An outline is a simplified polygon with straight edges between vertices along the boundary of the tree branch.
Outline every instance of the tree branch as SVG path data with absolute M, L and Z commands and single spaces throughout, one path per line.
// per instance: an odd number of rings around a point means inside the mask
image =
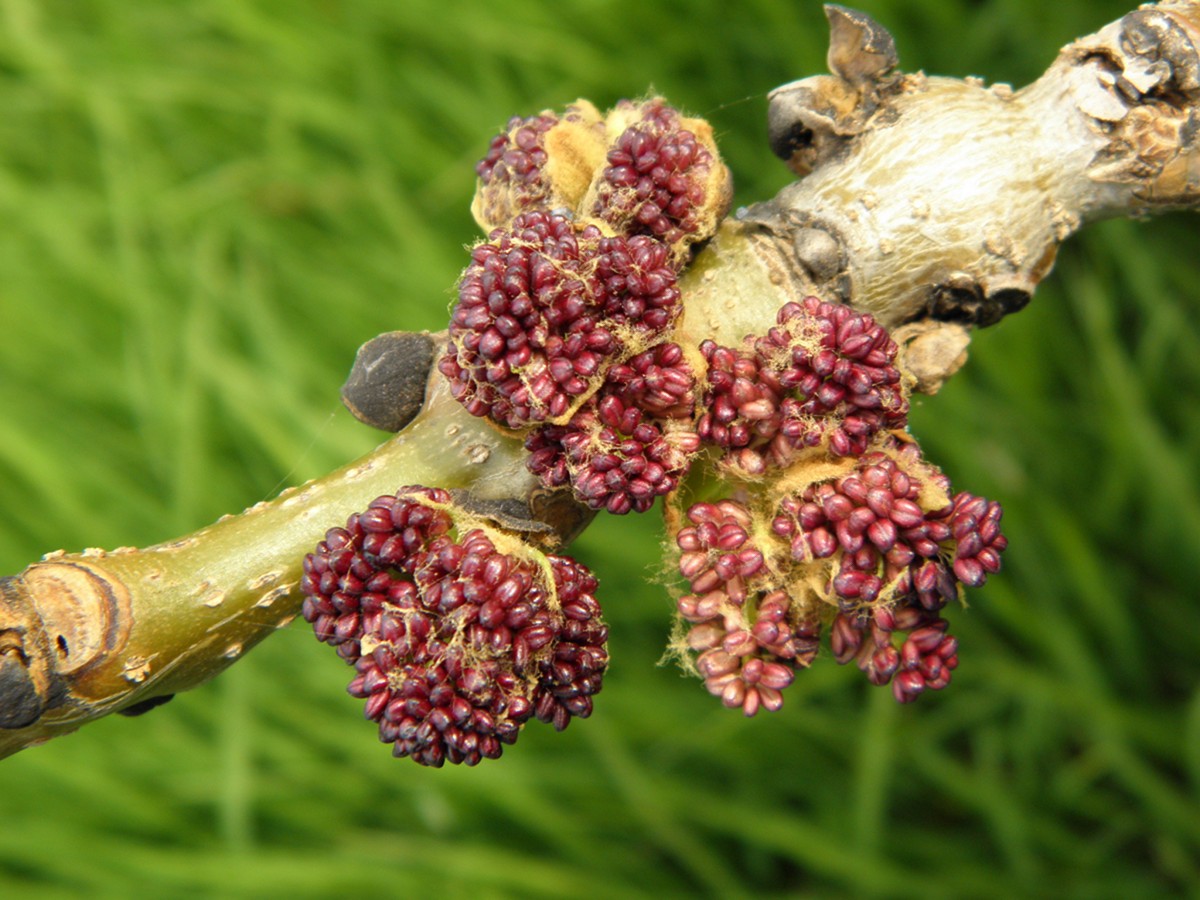
M 866 16 L 831 5 L 830 75 L 812 77 L 775 89 L 770 98 L 771 147 L 802 177 L 772 200 L 737 212 L 696 256 L 680 282 L 685 310 L 672 335 L 695 362 L 706 339 L 733 346 L 772 327 L 783 303 L 811 295 L 872 314 L 899 342 L 910 389 L 932 393 L 962 364 L 972 328 L 989 325 L 1024 306 L 1052 266 L 1058 245 L 1089 220 L 1195 206 L 1200 195 L 1196 120 L 1200 86 L 1200 4 L 1178 0 L 1139 10 L 1066 47 L 1040 80 L 1018 92 L 1004 85 L 900 73 L 891 36 Z M 213 677 L 298 613 L 300 562 L 325 531 L 378 497 L 409 483 L 463 489 L 462 502 L 475 513 L 550 544 L 568 541 L 588 517 L 564 492 L 546 493 L 527 469 L 522 439 L 464 411 L 434 368 L 420 412 L 411 416 L 411 393 L 391 402 L 367 374 L 370 400 L 347 404 L 369 421 L 402 431 L 371 454 L 343 469 L 178 540 L 148 548 L 50 555 L 0 584 L 0 756 L 68 732 L 111 712 L 138 712 Z M 432 360 L 408 364 L 402 352 L 399 378 L 410 383 Z

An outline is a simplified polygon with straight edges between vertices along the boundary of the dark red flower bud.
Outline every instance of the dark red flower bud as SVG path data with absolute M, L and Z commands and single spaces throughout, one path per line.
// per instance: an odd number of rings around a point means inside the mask
M 778 381 L 793 388 L 780 404 L 779 441 L 775 447 L 775 457 L 784 463 L 790 452 L 819 444 L 826 437 L 830 451 L 839 456 L 863 454 L 871 437 L 883 430 L 904 427 L 909 406 L 901 388 L 899 371 L 894 364 L 897 346 L 871 316 L 855 312 L 845 305 L 825 303 L 811 296 L 798 303 L 787 303 L 778 314 L 778 324 L 753 344 L 759 358 L 773 363 Z
M 633 406 L 652 416 L 663 418 L 691 418 L 695 402 L 694 378 L 684 359 L 682 348 L 676 343 L 666 343 L 650 349 L 610 368 L 607 373 L 605 390 L 622 400 L 626 405 Z
M 960 491 L 954 498 L 948 514 L 950 532 L 955 542 L 953 565 L 954 573 L 962 583 L 972 587 L 982 585 L 986 580 L 987 574 L 998 572 L 1000 565 L 1000 555 L 1007 546 L 1007 538 L 1000 532 L 999 523 L 1002 513 L 1001 504 Z

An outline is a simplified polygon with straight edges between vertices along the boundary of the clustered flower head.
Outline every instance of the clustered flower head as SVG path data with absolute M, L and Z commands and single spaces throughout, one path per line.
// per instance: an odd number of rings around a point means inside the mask
M 751 715 L 781 706 L 781 692 L 818 653 L 821 629 L 828 626 L 834 658 L 843 663 L 854 660 L 874 684 L 890 684 L 901 703 L 946 685 L 957 662 L 957 644 L 940 613 L 945 605 L 998 570 L 1006 541 L 999 529 L 1000 505 L 966 493 L 952 495 L 948 478 L 922 457 L 918 446 L 906 433 L 908 403 L 894 340 L 870 316 L 811 297 L 782 306 L 775 325 L 764 334 L 748 336 L 735 348 L 704 340 L 699 349 L 706 364 L 695 432 L 731 494 L 687 507 L 675 534 L 679 571 L 689 591 L 676 601 L 684 632 L 675 646 L 723 703 Z
M 492 140 L 485 157 L 477 163 L 478 186 L 471 211 L 485 232 L 504 226 L 521 213 L 534 210 L 575 209 L 590 186 L 596 169 L 604 163 L 606 149 L 606 129 L 599 112 L 587 100 L 577 100 L 561 114 L 548 110 L 529 117 L 513 116 L 503 131 Z
M 1000 568 L 1000 555 L 1008 543 L 999 528 L 1000 505 L 964 492 L 950 496 L 948 478 L 922 457 L 912 440 L 889 436 L 876 441 L 871 452 L 841 460 L 832 452 L 811 456 L 788 471 L 793 484 L 811 472 L 811 482 L 781 492 L 745 484 L 739 498 L 693 504 L 686 513 L 689 524 L 677 531 L 678 569 L 692 591 L 677 600 L 679 614 L 691 627 L 685 638 L 688 649 L 699 653 L 693 663 L 711 691 L 751 716 L 760 708 L 776 710 L 782 702 L 777 692 L 792 681 L 787 660 L 807 667 L 816 653 L 821 622 L 830 622 L 831 653 L 840 664 L 854 661 L 874 685 L 891 684 L 896 700 L 908 703 L 924 691 L 945 688 L 957 663 L 957 644 L 940 612 L 966 586 L 977 587 Z M 746 703 L 752 685 L 742 673 L 750 665 L 772 665 L 773 681 Z M 780 653 L 770 646 L 780 622 L 788 626 L 787 636 L 802 640 L 802 652 Z
M 469 523 L 444 489 L 408 487 L 372 502 L 366 511 L 350 516 L 344 528 L 333 528 L 303 562 L 303 614 L 320 640 L 333 646 L 357 671 L 347 691 L 366 701 L 365 716 L 378 723 L 380 739 L 393 745 L 394 755 L 435 767 L 450 762 L 471 765 L 500 755 L 504 745 L 514 743 L 524 723 L 534 716 L 562 731 L 573 717 L 588 717 L 607 665 L 606 632 L 594 594 L 597 583 L 585 566 L 563 556 L 543 556 L 511 536 Z
M 658 96 L 642 101 L 622 100 L 603 117 L 592 104 L 579 99 L 560 114 L 549 110 L 530 117 L 513 117 L 490 144 L 486 155 L 477 165 L 478 182 L 471 212 L 487 233 L 527 211 L 565 210 L 578 217 L 605 222 L 610 233 L 651 235 L 669 247 L 675 263 L 684 264 L 692 246 L 711 237 L 728 209 L 732 191 L 730 174 L 720 159 L 710 125 L 703 119 L 686 117 Z
M 650 234 L 683 253 L 690 244 L 714 231 L 717 217 L 724 214 L 724 200 L 717 208 L 720 214 L 714 219 L 712 198 L 725 192 L 728 177 L 717 156 L 708 124 L 700 120 L 688 120 L 658 97 L 642 103 L 621 101 L 610 115 L 616 137 L 607 155 L 607 163 L 585 201 L 589 214 L 608 222 L 620 232 Z
M 770 467 L 787 466 L 801 451 L 825 443 L 832 456 L 860 455 L 877 432 L 904 426 L 908 409 L 895 359 L 898 347 L 871 316 L 809 296 L 799 303 L 788 303 L 778 312 L 777 325 L 761 337 L 748 337 L 740 348 L 728 348 L 706 340 L 700 348 L 708 364 L 707 386 L 698 431 L 703 439 L 728 450 L 727 461 L 750 475 L 760 475 Z
M 645 511 L 664 496 L 685 591 L 676 601 L 680 627 L 674 647 L 724 705 L 750 716 L 782 707 L 783 692 L 818 655 L 824 631 L 834 660 L 856 666 L 903 703 L 949 684 L 959 649 L 942 614 L 948 604 L 998 570 L 1005 545 L 998 503 L 957 492 L 906 432 L 910 383 L 897 364 L 898 345 L 871 316 L 812 296 L 782 306 L 772 327 L 732 345 L 684 337 L 679 277 L 727 211 L 732 187 L 708 125 L 654 99 L 622 102 L 604 116 L 582 100 L 562 112 L 512 118 L 481 159 L 472 213 L 487 233 L 462 275 L 439 370 L 462 407 L 525 440 L 528 468 L 546 488 L 570 490 L 580 503 L 617 514 Z M 304 614 L 317 635 L 357 669 L 349 688 L 396 754 L 435 766 L 497 757 L 532 717 L 561 728 L 591 712 L 608 660 L 594 579 L 585 567 L 565 557 L 540 555 L 516 538 L 473 521 L 440 489 L 411 487 L 377 500 L 328 534 L 304 563 Z
M 597 225 L 585 225 L 561 214 L 531 211 L 515 218 L 510 229 L 494 231 L 492 240 L 474 247 L 471 264 L 462 277 L 450 327 L 451 345 L 439 364 L 454 396 L 474 415 L 486 416 L 510 429 L 565 417 L 595 391 L 608 364 L 628 345 L 666 328 L 678 313 L 679 294 L 673 269 L 666 265 L 665 247 L 647 238 L 604 237 Z
M 778 588 L 765 555 L 752 533 L 755 519 L 746 505 L 732 498 L 713 503 L 699 502 L 687 510 L 688 523 L 675 537 L 680 550 L 679 569 L 692 591 L 677 602 L 680 615 L 690 626 L 686 636 L 687 649 L 698 654 L 694 664 L 710 693 L 719 697 L 726 706 L 741 708 L 746 716 L 754 716 L 760 708 L 776 710 L 782 705 L 781 691 L 793 682 L 796 667 L 808 667 L 818 650 L 819 622 L 793 600 L 786 589 Z
M 643 102 L 622 101 L 603 120 L 589 104 L 577 103 L 562 116 L 551 113 L 510 121 L 478 166 L 479 181 L 473 210 L 490 237 L 473 249 L 471 263 L 461 277 L 446 350 L 438 364 L 454 396 L 470 412 L 525 435 L 532 469 L 547 487 L 569 487 L 582 503 L 616 513 L 642 511 L 677 487 L 700 443 L 694 434 L 695 377 L 680 347 L 668 339 L 680 311 L 678 279 L 695 245 L 711 237 L 729 205 L 730 181 L 706 122 L 685 117 L 657 97 Z
M 548 159 L 545 145 L 546 133 L 559 123 L 559 117 L 550 111 L 535 116 L 511 118 L 505 131 L 495 137 L 490 144 L 486 155 L 476 166 L 476 172 L 482 184 L 489 187 L 488 196 L 493 199 L 493 208 L 484 211 L 488 218 L 503 220 L 515 217 L 513 210 L 540 207 L 546 203 L 550 195 L 552 181 L 545 172 Z M 503 186 L 508 188 L 512 195 L 507 196 L 499 189 Z M 502 197 L 506 202 L 504 206 L 498 206 Z
M 677 510 L 679 570 L 690 591 L 677 601 L 685 632 L 677 645 L 721 702 L 749 714 L 780 708 L 783 689 L 814 660 L 825 628 L 838 662 L 854 660 L 875 684 L 889 684 L 902 702 L 948 684 L 958 648 L 940 613 L 947 603 L 997 570 L 1005 541 L 999 530 L 1000 506 L 965 493 L 955 494 L 907 434 L 908 390 L 897 362 L 898 346 L 872 316 L 811 296 L 782 306 L 772 327 L 729 347 L 709 339 L 689 351 L 672 337 L 681 304 L 676 280 L 696 244 L 711 235 L 727 201 L 728 181 L 707 129 L 657 99 L 619 103 L 605 118 L 583 109 L 512 120 L 481 163 L 475 214 L 491 231 L 462 278 L 442 370 L 465 408 L 524 435 L 529 467 L 548 488 L 570 487 L 579 502 L 614 513 L 643 512 L 665 495 L 678 505 L 690 468 L 698 462 L 729 487 L 727 497 Z M 557 189 L 553 158 L 594 159 L 597 140 L 607 148 L 582 191 L 576 165 L 569 188 Z
M 890 608 L 881 606 L 859 614 L 838 613 L 831 626 L 830 646 L 835 659 L 840 665 L 854 661 L 872 684 L 879 686 L 891 683 L 894 697 L 900 703 L 910 703 L 926 690 L 938 690 L 949 684 L 952 671 L 958 666 L 956 638 L 945 633 L 949 623 L 939 615 L 909 603 Z M 903 635 L 898 649 L 893 635 Z
M 1007 540 L 999 531 L 1000 505 L 961 491 L 948 500 L 949 480 L 921 457 L 915 443 L 897 443 L 858 458 L 853 472 L 835 480 L 814 485 L 782 499 L 772 526 L 775 533 L 789 542 L 789 554 L 796 563 L 828 561 L 830 600 L 839 609 L 832 633 L 833 653 L 840 663 L 854 659 L 874 684 L 892 683 L 896 699 L 906 703 L 925 690 L 945 687 L 957 662 L 955 639 L 944 634 L 948 625 L 939 612 L 958 595 L 960 584 L 973 587 L 983 584 L 988 574 L 998 571 Z M 892 634 L 909 633 L 899 650 L 893 646 Z
M 699 446 L 699 438 L 689 429 L 667 432 L 638 408 L 613 394 L 607 394 L 579 413 L 565 426 L 550 426 L 533 432 L 525 444 L 531 454 L 527 465 L 549 487 L 571 484 L 578 499 L 592 507 L 616 514 L 647 511 L 656 498 L 675 489 Z

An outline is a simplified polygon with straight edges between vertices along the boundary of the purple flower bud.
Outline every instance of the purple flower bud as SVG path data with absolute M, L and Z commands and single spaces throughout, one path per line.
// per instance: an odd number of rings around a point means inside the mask
M 893 694 L 898 703 L 909 703 L 916 699 L 925 689 L 924 679 L 917 671 L 904 671 L 892 683 Z
M 844 665 L 854 658 L 862 645 L 863 637 L 863 632 L 854 626 L 851 619 L 845 613 L 840 613 L 834 618 L 830 633 L 831 650 L 837 662 Z
M 986 573 L 983 566 L 976 560 L 971 558 L 959 558 L 954 560 L 953 567 L 954 573 L 962 583 L 968 586 L 975 587 L 982 585 L 986 579 Z
M 738 629 L 727 634 L 721 644 L 723 650 L 731 656 L 738 657 L 744 657 L 754 653 L 758 648 L 756 641 L 751 633 L 742 629 Z M 760 661 L 751 660 L 747 663 L 747 667 L 752 663 Z
M 706 678 L 713 678 L 736 672 L 740 668 L 737 658 L 722 649 L 712 649 L 701 654 L 696 661 L 697 670 Z
M 787 687 L 793 682 L 795 675 L 794 670 L 779 663 L 765 663 L 756 681 L 760 689 L 765 688 L 780 691 Z

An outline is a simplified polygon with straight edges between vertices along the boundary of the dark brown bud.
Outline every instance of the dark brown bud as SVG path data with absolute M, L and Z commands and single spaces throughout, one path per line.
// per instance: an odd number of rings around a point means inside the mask
M 364 344 L 358 350 L 353 367 L 341 391 L 342 402 L 355 418 L 367 425 L 389 432 L 401 431 L 417 414 L 424 404 L 426 386 L 437 346 L 431 334 L 396 331 L 380 335 Z

